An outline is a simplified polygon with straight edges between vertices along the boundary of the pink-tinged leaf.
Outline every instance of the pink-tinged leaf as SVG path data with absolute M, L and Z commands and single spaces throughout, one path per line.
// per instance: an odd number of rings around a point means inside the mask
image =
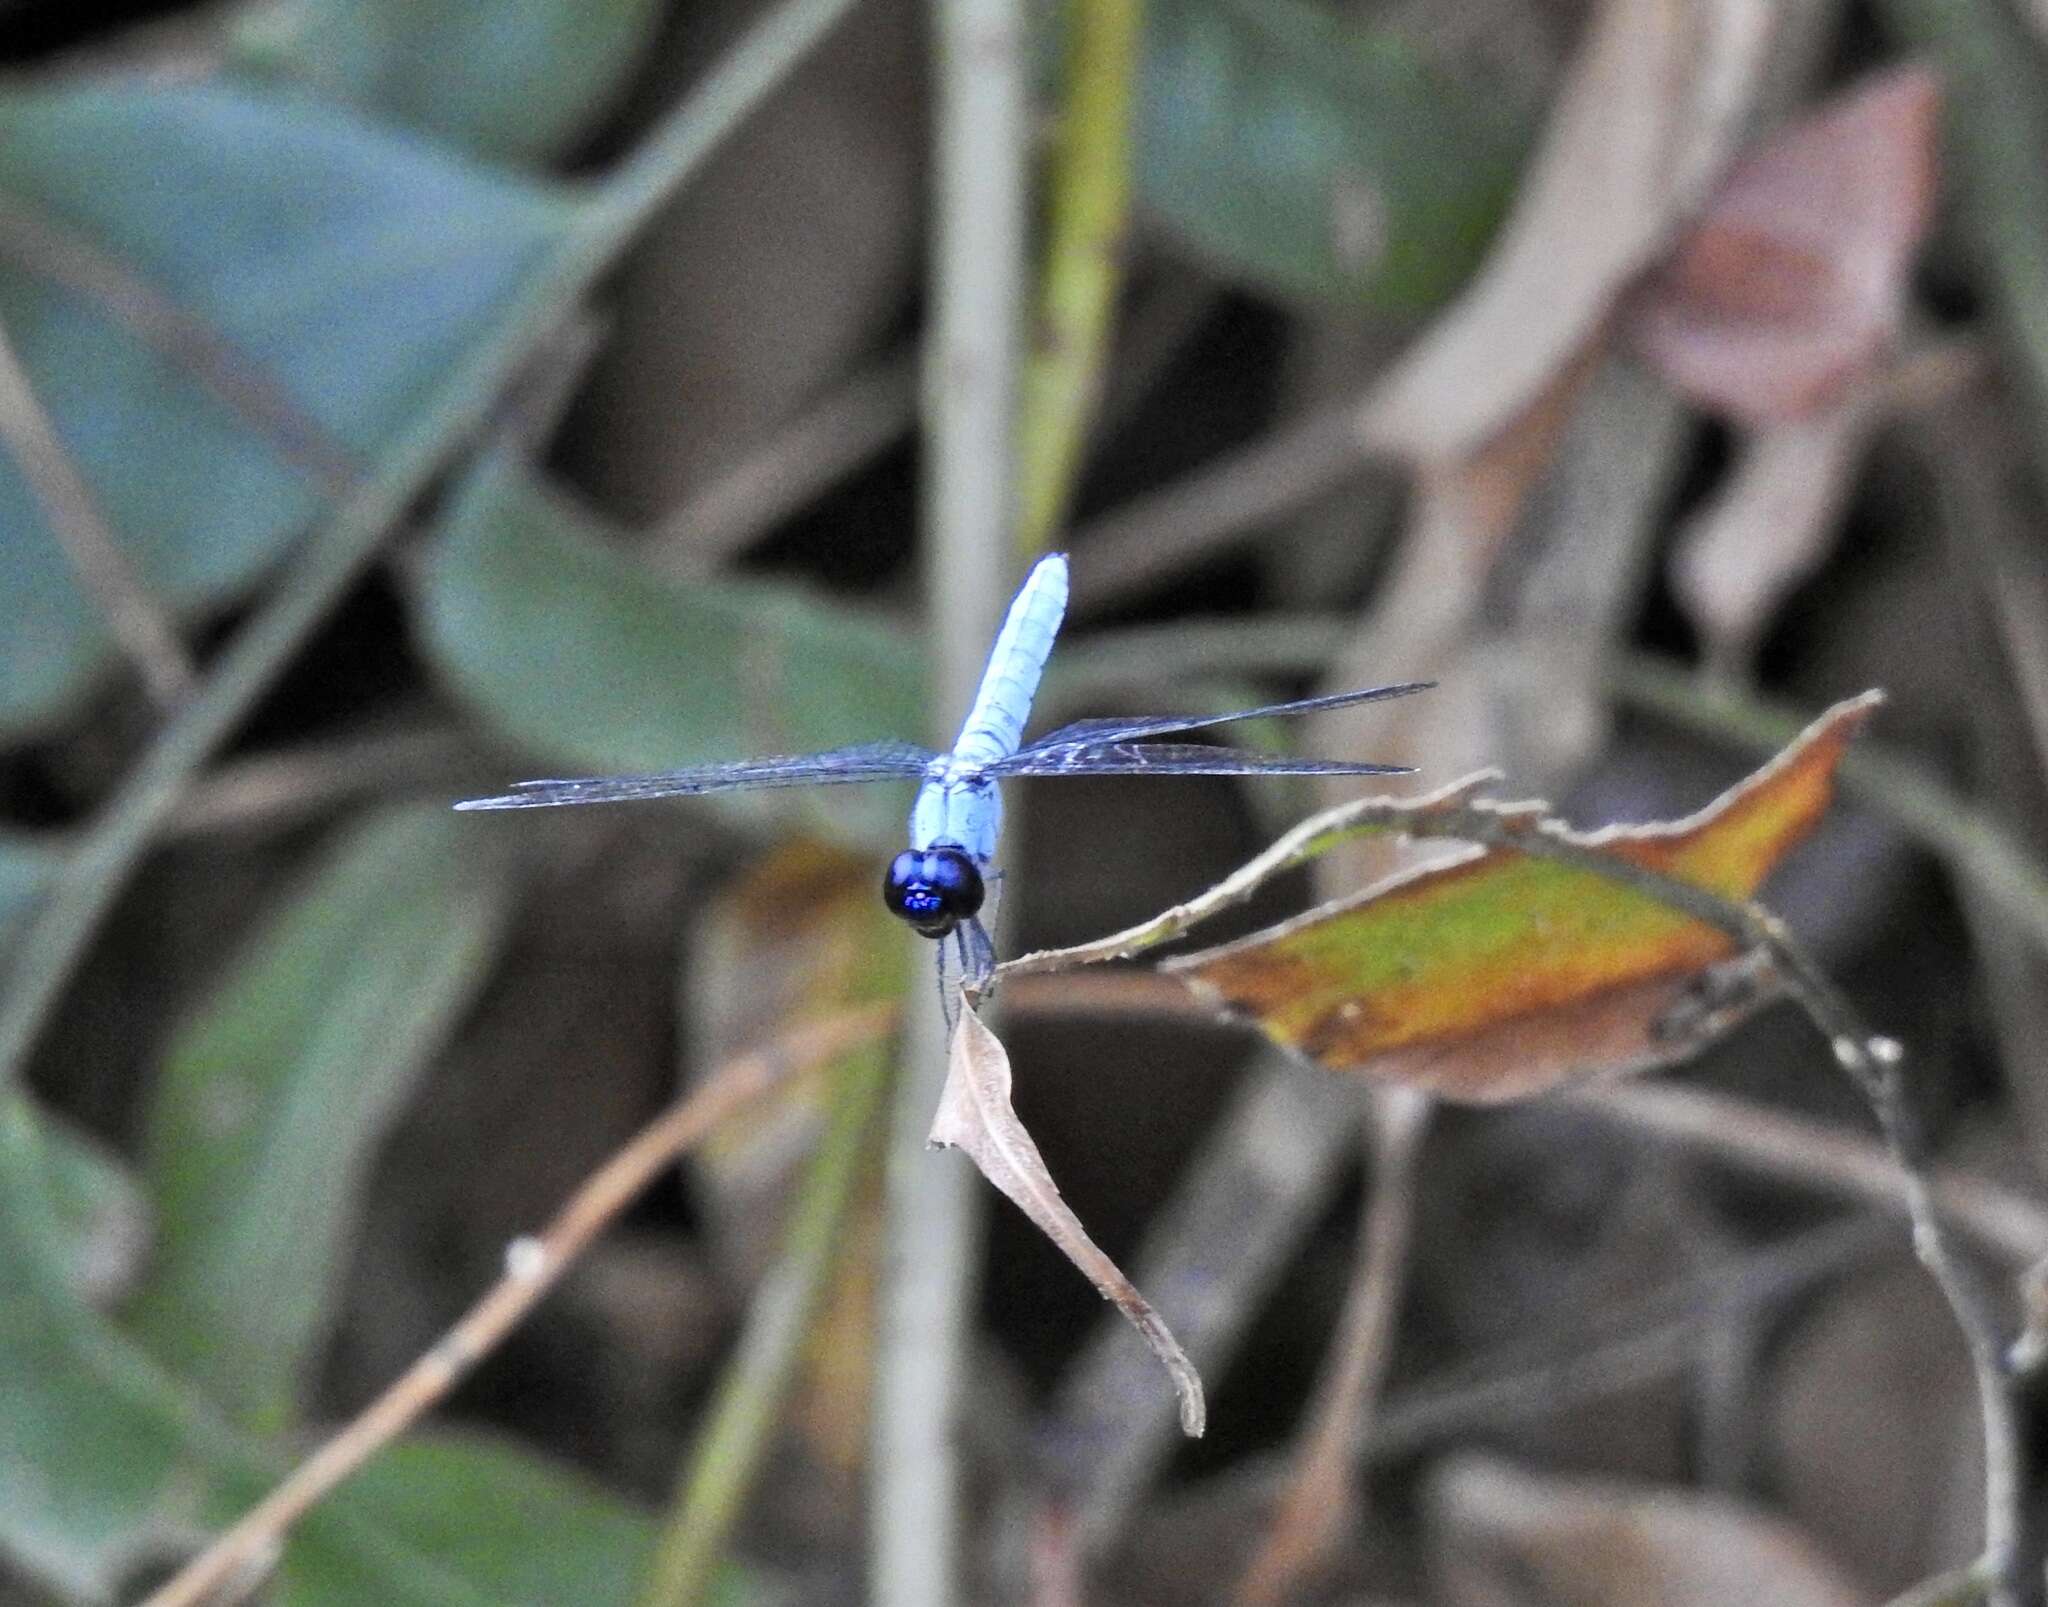
M 1135 1326 L 1168 1371 L 1179 1399 L 1182 1429 L 1192 1438 L 1204 1432 L 1206 1411 L 1200 1377 L 1164 1323 L 1107 1254 L 1095 1244 L 1060 1195 L 1034 1143 L 1011 1105 L 1012 1074 L 1006 1050 L 973 1010 L 963 1003 L 951 1042 L 948 1073 L 929 1136 L 931 1145 L 961 1148 L 994 1186 L 1011 1199 Z
M 1674 386 L 1695 400 L 1750 422 L 1800 415 L 1825 404 L 1883 357 L 1898 333 L 1910 264 L 1930 225 L 1937 182 L 1940 89 L 1931 71 L 1910 67 L 1889 72 L 1781 133 L 1736 164 L 1702 217 L 1663 268 L 1647 283 L 1633 309 L 1633 332 L 1642 350 Z
M 1273 1040 L 1330 1068 L 1407 1082 L 1450 1098 L 1489 1104 L 1536 1094 L 1569 1080 L 1636 1070 L 1682 1058 L 1774 994 L 1774 977 L 1722 930 L 1586 865 L 1511 848 L 1487 847 L 1388 881 L 1249 938 L 1164 964 L 1199 994 L 1256 1024 Z M 1693 816 L 1678 821 L 1574 833 L 1547 819 L 1542 806 L 1485 804 L 1474 811 L 1514 822 L 1524 841 L 1539 833 L 1572 849 L 1698 887 L 1726 900 L 1746 900 L 1825 813 L 1842 751 L 1880 699 L 1869 693 L 1831 709 L 1771 763 Z

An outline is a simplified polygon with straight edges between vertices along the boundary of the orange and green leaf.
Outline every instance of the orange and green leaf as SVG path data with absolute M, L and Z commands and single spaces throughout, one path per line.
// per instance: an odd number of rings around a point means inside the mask
M 1726 1022 L 1732 1001 L 1762 1002 L 1752 974 L 1748 993 L 1725 994 L 1738 944 L 1729 934 L 1585 867 L 1508 848 L 1486 847 L 1386 883 L 1232 944 L 1166 963 L 1203 996 L 1255 1022 L 1274 1040 L 1329 1067 L 1413 1082 L 1452 1098 L 1488 1102 L 1526 1096 L 1572 1078 L 1662 1064 L 1698 1046 L 1697 1021 Z M 1696 814 L 1675 822 L 1556 834 L 1560 840 L 1739 902 L 1747 901 L 1828 808 L 1840 755 L 1878 701 L 1868 695 L 1837 705 L 1768 765 Z

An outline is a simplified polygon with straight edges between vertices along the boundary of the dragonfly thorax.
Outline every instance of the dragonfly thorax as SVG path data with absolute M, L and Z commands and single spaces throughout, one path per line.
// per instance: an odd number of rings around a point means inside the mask
M 956 844 L 938 843 L 927 848 L 906 850 L 893 858 L 885 877 L 883 891 L 886 907 L 925 936 L 936 939 L 949 935 L 961 922 L 971 920 L 983 904 L 984 892 L 982 877 L 972 858 Z

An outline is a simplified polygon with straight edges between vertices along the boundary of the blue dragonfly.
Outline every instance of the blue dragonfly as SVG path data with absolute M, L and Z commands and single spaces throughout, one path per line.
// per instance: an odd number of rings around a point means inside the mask
M 1094 775 L 1377 775 L 1409 773 L 1403 766 L 1253 753 L 1215 745 L 1145 741 L 1253 718 L 1299 714 L 1410 695 L 1434 683 L 1399 683 L 1203 717 L 1097 718 L 1071 723 L 1023 745 L 1022 730 L 1067 604 L 1068 568 L 1064 553 L 1039 560 L 1012 602 L 957 740 L 946 753 L 897 741 L 875 742 L 798 756 L 777 756 L 688 767 L 652 775 L 525 781 L 506 794 L 462 801 L 457 810 L 492 810 L 596 804 L 740 790 L 901 780 L 921 782 L 909 821 L 909 847 L 891 861 L 882 884 L 885 906 L 921 934 L 938 942 L 942 998 L 946 998 L 946 938 L 954 938 L 963 977 L 983 986 L 995 970 L 994 945 L 979 918 L 1002 824 L 998 782 L 1012 777 Z

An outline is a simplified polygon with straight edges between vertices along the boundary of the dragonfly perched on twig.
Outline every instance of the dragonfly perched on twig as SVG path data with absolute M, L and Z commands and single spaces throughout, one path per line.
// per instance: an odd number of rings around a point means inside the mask
M 1023 745 L 1022 729 L 1066 607 L 1069 571 L 1064 553 L 1039 560 L 1012 602 L 957 740 L 945 753 L 901 741 L 875 742 L 814 753 L 693 766 L 652 775 L 525 781 L 504 795 L 460 801 L 458 810 L 490 810 L 594 804 L 752 789 L 901 780 L 922 782 L 909 819 L 909 847 L 890 862 L 882 890 L 888 909 L 938 944 L 943 1000 L 947 937 L 955 940 L 963 979 L 984 985 L 995 969 L 994 945 L 979 918 L 1001 830 L 1000 781 L 1014 777 L 1092 775 L 1369 775 L 1408 773 L 1405 766 L 1252 753 L 1216 745 L 1146 741 L 1247 719 L 1299 714 L 1410 695 L 1434 683 L 1401 683 L 1268 705 L 1217 716 L 1089 719 L 1070 724 Z

